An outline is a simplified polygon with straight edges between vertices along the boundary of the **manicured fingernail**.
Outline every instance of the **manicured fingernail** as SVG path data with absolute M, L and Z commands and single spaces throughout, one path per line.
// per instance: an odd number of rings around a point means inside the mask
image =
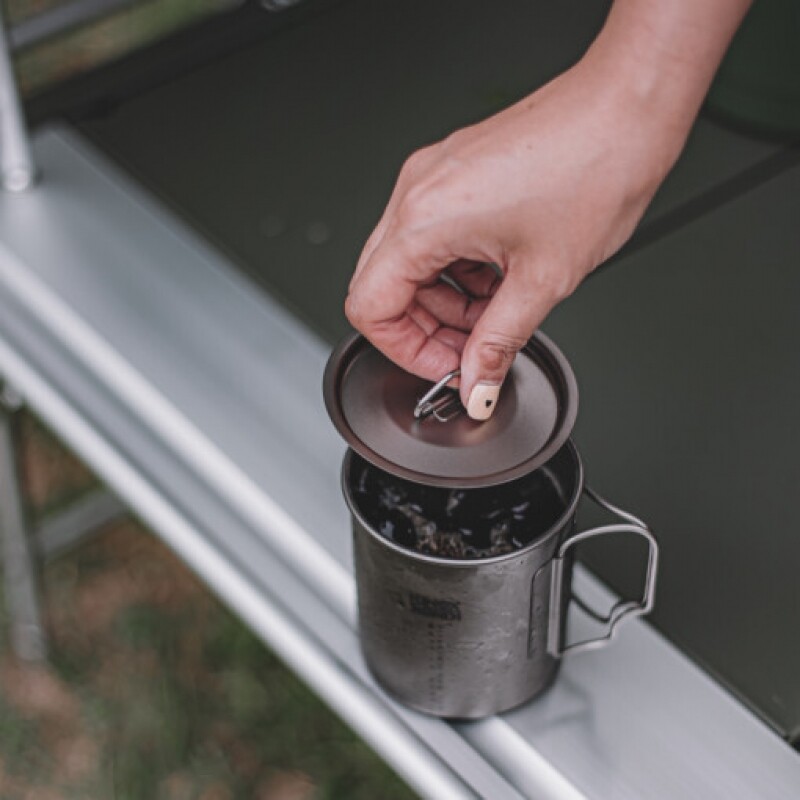
M 467 405 L 467 413 L 473 419 L 482 421 L 490 418 L 494 412 L 500 390 L 500 384 L 495 384 L 477 383 L 471 391 Z

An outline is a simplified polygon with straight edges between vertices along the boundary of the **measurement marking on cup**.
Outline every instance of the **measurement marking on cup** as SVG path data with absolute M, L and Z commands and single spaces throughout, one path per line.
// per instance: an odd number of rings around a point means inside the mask
M 428 698 L 429 703 L 436 705 L 444 689 L 444 641 L 443 626 L 434 622 L 429 622 L 427 626 L 429 659 Z
M 429 598 L 409 591 L 409 605 L 412 612 L 423 616 L 452 621 L 461 620 L 462 616 L 459 602 Z

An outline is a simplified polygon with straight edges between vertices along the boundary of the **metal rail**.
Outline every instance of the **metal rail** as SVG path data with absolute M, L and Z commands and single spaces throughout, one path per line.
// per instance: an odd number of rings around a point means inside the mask
M 35 557 L 21 497 L 15 444 L 18 436 L 18 409 L 0 399 L 0 543 L 6 600 L 9 612 L 11 648 L 19 658 L 29 661 L 39 661 L 46 658 L 47 652 L 41 617 L 36 580 Z
M 634 619 L 606 652 L 566 660 L 560 678 L 543 698 L 500 717 L 457 725 L 410 712 L 383 696 L 362 661 L 353 622 L 347 515 L 337 489 L 341 447 L 325 416 L 318 387 L 327 349 L 272 299 L 259 293 L 217 254 L 69 128 L 38 132 L 35 153 L 52 180 L 22 202 L 0 195 L 0 367 L 27 401 L 275 651 L 426 797 L 447 797 L 447 790 L 493 798 L 601 798 L 756 797 L 780 800 L 793 796 L 800 781 L 800 758 L 753 715 L 648 626 Z M 615 600 L 578 569 L 575 587 L 592 606 L 603 607 Z M 575 619 L 578 638 L 592 632 L 585 620 Z
M 9 191 L 16 192 L 27 190 L 33 183 L 36 175 L 35 166 L 31 155 L 31 151 L 7 36 L 4 13 L 0 3 L 0 167 L 2 187 Z
M 128 509 L 115 495 L 103 488 L 98 488 L 74 501 L 67 507 L 57 513 L 46 517 L 32 532 L 36 552 L 41 559 L 47 561 L 57 557 L 80 542 L 85 537 L 111 523 L 120 520 L 129 514 Z

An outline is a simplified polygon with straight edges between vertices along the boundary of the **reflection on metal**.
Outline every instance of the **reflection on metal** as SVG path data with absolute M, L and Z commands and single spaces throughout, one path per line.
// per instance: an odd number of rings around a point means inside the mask
M 35 178 L 35 169 L 31 155 L 22 107 L 20 102 L 13 65 L 6 36 L 3 11 L 0 5 L 0 167 L 2 171 L 2 184 L 5 189 L 14 192 L 23 191 L 31 186 Z
M 779 800 L 795 796 L 800 782 L 800 757 L 727 692 L 640 619 L 633 619 L 605 652 L 565 660 L 559 680 L 537 700 L 505 715 L 471 723 L 449 723 L 409 711 L 382 695 L 362 660 L 356 633 L 347 512 L 337 484 L 343 446 L 327 421 L 318 386 L 329 349 L 268 296 L 255 291 L 229 263 L 69 128 L 37 133 L 36 154 L 44 169 L 60 174 L 58 192 L 45 185 L 24 204 L 0 195 L 0 369 L 24 394 L 26 402 L 157 532 L 262 639 L 424 797 L 489 797 L 493 800 L 605 798 L 750 797 Z M 574 586 L 596 608 L 612 606 L 615 599 L 578 566 Z M 585 615 L 570 620 L 576 639 L 593 633 Z M 113 234 L 116 257 L 108 260 L 96 246 Z M 49 237 L 47 250 L 30 233 Z M 48 255 L 59 253 L 57 270 Z
M 2 548 L 5 592 L 10 621 L 10 635 L 12 649 L 19 658 L 30 661 L 39 661 L 46 658 L 47 652 L 37 593 L 35 563 L 25 517 L 16 460 L 16 449 L 18 413 L 0 406 L 0 544 Z
M 324 481 L 291 439 L 273 438 L 274 424 L 292 435 L 297 426 L 264 414 L 261 428 L 247 437 L 277 470 L 267 479 L 254 464 L 245 475 L 187 418 L 118 351 L 113 337 L 95 351 L 96 334 L 62 303 L 62 297 L 45 286 L 31 260 L 19 261 L 16 245 L 49 218 L 63 247 L 57 275 L 63 264 L 95 268 L 73 249 L 97 242 L 93 236 L 75 235 L 74 225 L 57 226 L 52 215 L 74 209 L 108 230 L 104 210 L 119 209 L 115 200 L 76 188 L 71 163 L 93 183 L 98 179 L 118 199 L 126 198 L 123 216 L 132 226 L 113 230 L 121 265 L 135 263 L 149 274 L 151 245 L 173 256 L 172 269 L 192 271 L 202 287 L 210 276 L 216 285 L 207 297 L 236 304 L 223 316 L 236 332 L 230 340 L 216 339 L 218 345 L 234 347 L 222 359 L 239 375 L 242 335 L 239 325 L 269 324 L 265 347 L 261 347 L 263 328 L 258 331 L 260 371 L 248 385 L 264 397 L 262 380 L 279 391 L 288 388 L 287 411 L 292 420 L 308 417 L 302 431 L 316 451 L 330 443 L 338 461 L 342 448 L 324 416 L 317 384 L 325 353 L 317 340 L 300 340 L 296 323 L 277 306 L 248 294 L 222 262 L 187 231 L 163 226 L 163 209 L 154 215 L 148 198 L 120 194 L 113 183 L 87 165 L 79 138 L 68 149 L 66 184 L 91 202 L 80 210 L 46 187 L 32 195 L 34 213 L 24 210 L 31 227 L 21 222 L 14 198 L 0 199 L 0 370 L 24 391 L 27 403 L 258 635 L 425 798 L 464 800 L 478 796 L 516 800 L 523 798 L 447 723 L 409 711 L 384 697 L 364 665 L 354 627 L 355 601 L 353 580 L 338 559 L 324 549 L 309 531 L 327 532 L 327 541 L 349 541 L 334 472 Z M 319 521 L 300 525 L 273 493 L 299 489 L 298 499 Z M 173 321 L 183 305 L 174 294 L 157 292 L 151 299 L 166 299 Z M 189 359 L 178 371 L 170 358 L 169 371 L 181 380 L 196 375 Z M 96 310 L 109 307 L 85 284 L 80 293 Z M 203 447 L 203 454 L 173 451 L 175 432 L 186 445 Z M 324 496 L 328 491 L 343 519 L 338 522 Z M 154 356 L 145 327 L 138 341 Z M 64 323 L 71 331 L 65 336 L 51 334 Z M 275 369 L 285 375 L 282 386 L 272 381 Z M 295 467 L 301 465 L 307 484 L 298 481 Z M 46 152 L 38 151 L 43 164 L 54 164 Z M 208 407 L 218 423 L 220 405 Z M 95 356 L 106 364 L 95 373 Z M 121 378 L 127 387 L 120 395 L 117 380 Z M 216 476 L 208 484 L 205 466 Z M 74 334 L 84 342 L 75 348 Z M 159 418 L 166 426 L 154 431 Z M 302 564 L 302 578 L 293 577 Z M 143 428 L 141 412 L 149 418 Z
M 457 393 L 443 391 L 449 382 L 460 375 L 460 368 L 448 373 L 433 386 L 418 402 L 414 410 L 414 418 L 423 419 L 432 414 L 440 421 L 445 422 L 457 415 L 462 409 Z
M 273 650 L 283 661 L 364 738 L 424 798 L 435 800 L 468 800 L 477 796 L 511 800 L 523 799 L 487 762 L 446 723 L 408 710 L 386 699 L 375 686 L 360 656 L 359 644 L 347 611 L 350 598 L 327 594 L 321 601 L 308 580 L 298 580 L 264 540 L 265 530 L 252 531 L 249 521 L 190 469 L 174 458 L 170 445 L 134 424 L 138 436 L 130 437 L 130 419 L 125 404 L 107 396 L 102 386 L 81 376 L 80 359 L 74 360 L 52 339 L 25 335 L 34 331 L 24 321 L 0 313 L 0 367 L 24 388 L 31 406 L 93 470 L 102 475 L 138 514 Z M 8 347 L 8 328 L 22 334 L 29 347 Z M 5 296 L 0 292 L 0 311 L 6 311 Z M 297 533 L 298 529 L 282 528 L 288 538 Z M 437 740 L 437 749 L 430 749 L 430 740 Z M 80 412 L 72 406 L 77 397 Z M 315 557 L 325 560 L 321 550 Z

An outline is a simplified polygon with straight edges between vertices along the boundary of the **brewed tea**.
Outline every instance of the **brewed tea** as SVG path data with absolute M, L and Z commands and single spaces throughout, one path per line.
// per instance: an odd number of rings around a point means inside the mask
M 358 458 L 354 471 L 353 499 L 370 526 L 387 539 L 401 546 L 426 555 L 457 559 L 480 559 L 511 553 L 524 547 L 550 529 L 564 513 L 567 504 L 553 478 L 546 469 L 540 469 L 521 479 L 495 487 L 465 490 L 425 486 L 397 478 Z

